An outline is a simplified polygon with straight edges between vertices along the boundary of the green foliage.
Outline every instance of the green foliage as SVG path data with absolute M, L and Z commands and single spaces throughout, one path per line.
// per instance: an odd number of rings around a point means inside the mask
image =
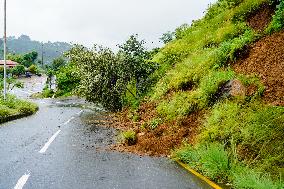
M 13 74 L 11 75 L 18 76 L 25 74 L 25 67 L 22 65 L 17 65 L 16 67 L 12 68 L 11 73 Z
M 279 173 L 283 172 L 283 147 L 284 111 L 283 107 L 276 107 L 265 105 L 259 100 L 265 89 L 258 77 L 240 75 L 229 69 L 243 54 L 246 48 L 264 35 L 259 34 L 247 26 L 246 19 L 264 4 L 277 3 L 270 0 L 220 0 L 210 6 L 205 17 L 200 20 L 194 21 L 191 26 L 183 25 L 176 30 L 176 39 L 168 43 L 152 58 L 161 65 L 155 73 L 158 81 L 150 94 L 151 98 L 157 105 L 158 117 L 162 117 L 164 121 L 177 121 L 194 112 L 206 109 L 208 113 L 205 123 L 197 137 L 197 142 L 194 146 L 188 145 L 175 153 L 177 157 L 207 176 L 217 181 L 233 184 L 233 188 L 283 188 L 283 181 L 277 181 Z M 257 88 L 254 94 L 241 99 L 235 98 L 224 98 L 225 93 L 221 90 L 223 85 L 233 79 L 238 79 L 246 87 L 252 86 Z M 279 31 L 283 28 L 283 2 L 282 0 L 267 31 L 268 33 Z
M 70 95 L 76 91 L 74 91 L 79 85 L 80 81 L 79 74 L 74 64 L 70 63 L 62 67 L 60 67 L 59 71 L 56 72 L 56 81 L 57 87 L 56 96 L 66 96 Z
M 153 130 L 155 129 L 161 124 L 162 120 L 158 118 L 155 118 L 151 120 L 149 124 L 149 128 Z
M 131 130 L 127 130 L 129 131 L 125 131 L 121 133 L 121 137 L 122 137 L 124 143 L 126 143 L 131 146 L 132 145 L 136 144 L 137 141 L 136 132 Z
M 181 149 L 175 152 L 175 157 L 187 163 L 192 167 L 197 170 L 200 171 L 207 176 L 211 178 L 214 178 L 215 181 L 222 182 L 227 181 L 229 176 L 228 172 L 230 169 L 231 164 L 230 166 L 229 156 L 225 150 L 224 149 L 224 145 L 222 145 L 217 143 L 214 143 L 210 144 L 202 144 L 194 147 L 190 145 L 187 145 Z
M 277 32 L 284 28 L 284 1 L 282 0 L 281 0 L 279 6 L 278 4 L 277 9 L 274 16 L 273 17 L 272 22 L 271 22 L 266 30 L 267 31 L 265 32 L 270 34 L 274 32 Z
M 186 163 L 196 170 L 201 172 L 206 176 L 213 179 L 215 181 L 222 183 L 233 183 L 233 188 L 240 188 L 247 189 L 245 188 L 256 189 L 264 189 L 268 188 L 275 189 L 279 189 L 283 188 L 283 182 L 281 179 L 278 181 L 273 181 L 271 176 L 263 173 L 255 168 L 253 169 L 249 167 L 244 166 L 241 162 L 236 162 L 225 149 L 225 146 L 217 143 L 205 143 L 194 146 L 190 145 L 186 145 L 182 148 L 174 152 L 173 157 L 178 159 Z
M 14 115 L 21 115 L 26 116 L 30 115 L 34 113 L 38 110 L 38 106 L 36 104 L 26 101 L 17 99 L 16 97 L 9 95 L 8 95 L 6 100 L 3 99 L 3 96 L 0 96 L 0 122 L 1 122 L 3 118 Z
M 240 148 L 244 148 L 251 153 L 250 155 L 246 155 L 242 158 L 247 162 L 261 167 L 263 171 L 268 171 L 273 173 L 279 171 L 279 166 L 283 165 L 284 153 L 279 153 L 284 150 L 283 134 L 284 130 L 284 107 L 269 107 L 252 101 L 250 104 L 242 105 L 230 101 L 218 104 L 213 108 L 212 112 L 208 118 L 204 128 L 199 137 L 200 141 L 220 142 L 228 144 L 232 143 L 232 141 Z
M 234 166 L 236 167 L 232 170 L 233 182 L 235 187 L 237 188 L 241 188 L 260 189 L 282 189 L 284 186 L 284 184 L 282 180 L 276 181 L 274 183 L 269 174 L 265 174 L 259 171 L 251 169 L 247 167 L 241 166 Z
M 109 49 L 95 46 L 93 49 L 88 49 L 82 46 L 76 46 L 67 53 L 66 55 L 70 62 L 75 67 L 76 71 L 79 75 L 80 83 L 76 88 L 78 93 L 83 96 L 89 101 L 102 104 L 106 108 L 112 111 L 115 111 L 121 109 L 123 105 L 130 103 L 135 106 L 141 97 L 147 90 L 152 83 L 151 78 L 148 77 L 156 68 L 156 64 L 147 61 L 150 56 L 143 45 L 145 41 L 138 41 L 137 36 L 130 36 L 129 40 L 126 41 L 125 44 L 121 45 L 118 53 L 116 54 Z M 63 72 L 61 70 L 58 75 Z
M 160 102 L 157 108 L 158 113 L 163 117 L 169 120 L 172 120 L 180 118 L 187 115 L 196 110 L 197 110 L 198 106 L 197 104 L 198 100 L 199 94 L 198 92 L 190 92 L 192 93 L 184 92 L 176 92 L 178 93 L 174 93 L 170 101 L 167 100 Z
M 10 60 L 14 61 L 21 64 L 26 67 L 30 67 L 32 64 L 36 64 L 36 60 L 38 56 L 38 53 L 35 51 L 33 51 L 22 55 L 18 54 L 8 54 L 7 58 Z
M 53 97 L 54 93 L 54 91 L 50 89 L 48 89 L 50 88 L 46 85 L 43 90 L 42 95 L 43 98 L 49 98 Z
M 36 65 L 32 64 L 28 69 L 30 73 L 31 72 L 32 74 L 36 74 L 38 71 L 38 69 Z
M 55 59 L 54 59 L 51 66 L 52 70 L 57 71 L 62 67 L 66 65 L 66 60 L 64 58 L 60 57 L 59 57 Z
M 176 32 L 172 32 L 168 31 L 169 32 L 164 33 L 160 39 L 164 44 L 166 44 L 172 41 L 173 39 L 174 41 L 175 35 L 174 37 L 175 33 Z

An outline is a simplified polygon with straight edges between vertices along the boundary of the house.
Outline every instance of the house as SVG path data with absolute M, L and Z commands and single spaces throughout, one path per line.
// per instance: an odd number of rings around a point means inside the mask
M 7 68 L 13 68 L 19 64 L 19 63 L 9 60 L 7 60 L 6 63 Z M 0 67 L 3 67 L 4 65 L 4 60 L 0 60 Z

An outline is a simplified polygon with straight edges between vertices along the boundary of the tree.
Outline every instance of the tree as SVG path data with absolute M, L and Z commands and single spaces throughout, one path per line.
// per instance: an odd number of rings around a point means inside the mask
M 52 63 L 52 66 L 51 66 L 54 71 L 57 71 L 62 67 L 66 65 L 66 60 L 64 58 L 60 57 L 59 57 L 55 59 L 54 59 Z
M 38 53 L 34 51 L 31 52 L 23 55 L 23 61 L 20 63 L 27 67 L 29 67 L 33 64 L 35 64 L 35 62 L 38 56 Z
M 69 51 L 66 55 L 70 61 L 70 64 L 74 65 L 78 71 L 80 79 L 80 84 L 77 88 L 77 92 L 82 96 L 83 96 L 89 101 L 97 103 L 101 103 L 106 108 L 113 111 L 122 108 L 121 93 L 125 90 L 122 86 L 120 81 L 122 81 L 119 69 L 119 57 L 114 54 L 110 49 L 96 46 L 92 49 L 88 49 L 82 46 L 77 45 Z
M 16 67 L 12 68 L 11 73 L 13 74 L 11 75 L 19 76 L 25 73 L 25 67 L 22 65 L 17 65 Z
M 160 39 L 160 41 L 161 39 L 163 43 L 166 44 L 170 42 L 175 39 L 175 32 L 171 32 L 169 31 L 165 33 L 164 33 Z
M 121 73 L 120 73 L 126 82 L 130 82 L 131 81 L 135 82 L 136 93 L 136 97 L 137 97 L 143 93 L 148 87 L 147 83 L 148 85 L 147 79 L 151 73 L 155 72 L 154 71 L 157 67 L 157 65 L 153 63 L 148 61 L 151 56 L 151 52 L 148 52 L 146 48 L 144 47 L 145 41 L 143 40 L 139 41 L 138 39 L 138 35 L 131 35 L 129 39 L 122 45 L 119 46 L 120 49 L 118 53 L 122 60 L 121 70 Z
M 38 69 L 36 65 L 32 64 L 28 69 L 30 73 L 31 72 L 32 74 L 36 74 L 38 71 Z
M 144 46 L 145 41 L 139 41 L 136 36 L 132 35 L 123 45 L 119 46 L 120 50 L 117 54 L 113 52 L 108 48 L 104 48 L 99 46 L 96 46 L 92 49 L 77 45 L 65 54 L 69 61 L 68 65 L 74 66 L 74 70 L 79 74 L 80 82 L 76 88 L 77 93 L 84 97 L 89 101 L 102 104 L 107 109 L 113 111 L 121 109 L 124 103 L 125 97 L 127 93 L 131 93 L 134 98 L 138 99 L 148 86 L 149 80 L 148 81 L 149 75 L 156 69 L 157 65 L 148 61 L 148 60 L 151 55 Z M 65 73 L 68 66 L 60 69 L 57 80 L 58 80 L 58 87 L 63 88 L 60 83 L 65 83 L 60 80 L 70 81 Z

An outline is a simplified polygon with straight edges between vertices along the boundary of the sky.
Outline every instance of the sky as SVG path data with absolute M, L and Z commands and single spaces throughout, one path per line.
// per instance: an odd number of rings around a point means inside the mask
M 7 36 L 19 36 L 22 34 L 29 35 L 31 39 L 45 42 L 50 41 L 61 41 L 81 44 L 90 47 L 94 44 L 97 44 L 114 48 L 119 44 L 123 43 L 131 34 L 139 34 L 140 39 L 145 39 L 149 48 L 160 46 L 159 39 L 164 32 L 173 31 L 179 26 L 185 23 L 190 24 L 192 20 L 198 19 L 202 17 L 209 4 L 217 0 L 122 0 L 7 0 Z M 0 32 L 3 33 L 3 4 L 4 0 L 0 0 L 1 4 L 0 13 Z

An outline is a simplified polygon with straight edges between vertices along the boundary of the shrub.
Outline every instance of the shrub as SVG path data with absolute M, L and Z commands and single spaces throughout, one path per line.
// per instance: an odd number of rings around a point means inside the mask
M 284 28 L 284 1 L 282 0 L 281 0 L 279 6 L 278 4 L 277 9 L 274 16 L 273 17 L 272 21 L 271 22 L 266 30 L 267 31 L 265 32 L 270 34 L 274 32 L 277 32 Z
M 25 67 L 22 65 L 17 65 L 16 67 L 12 68 L 11 72 L 13 76 L 14 75 L 19 76 L 25 73 Z
M 284 107 L 271 107 L 263 105 L 257 102 L 252 102 L 249 104 L 243 105 L 232 102 L 227 101 L 215 105 L 205 124 L 204 128 L 199 136 L 199 140 L 202 141 L 221 142 L 229 145 L 234 140 L 239 149 L 239 154 L 241 158 L 248 162 L 255 163 L 253 164 L 261 166 L 262 170 L 271 172 L 272 173 L 279 172 L 279 166 L 283 165 L 284 153 L 279 153 L 284 150 L 284 143 L 282 139 L 284 131 Z M 242 154 L 242 149 L 244 149 L 250 154 Z
M 32 74 L 36 74 L 38 71 L 38 69 L 36 65 L 32 64 L 28 69 L 30 73 L 31 72 Z
M 129 131 L 125 131 L 121 133 L 122 138 L 124 143 L 125 143 L 130 146 L 136 144 L 137 141 L 136 132 L 132 130 L 127 130 Z
M 174 157 L 175 157 L 187 163 L 192 167 L 200 171 L 205 175 L 209 177 L 215 179 L 213 180 L 221 182 L 225 182 L 227 181 L 229 177 L 228 173 L 230 169 L 230 164 L 229 157 L 227 153 L 224 149 L 224 145 L 218 144 L 219 143 L 215 143 L 211 144 L 201 144 L 197 146 L 193 147 L 191 145 L 187 145 L 179 150 L 175 152 Z

